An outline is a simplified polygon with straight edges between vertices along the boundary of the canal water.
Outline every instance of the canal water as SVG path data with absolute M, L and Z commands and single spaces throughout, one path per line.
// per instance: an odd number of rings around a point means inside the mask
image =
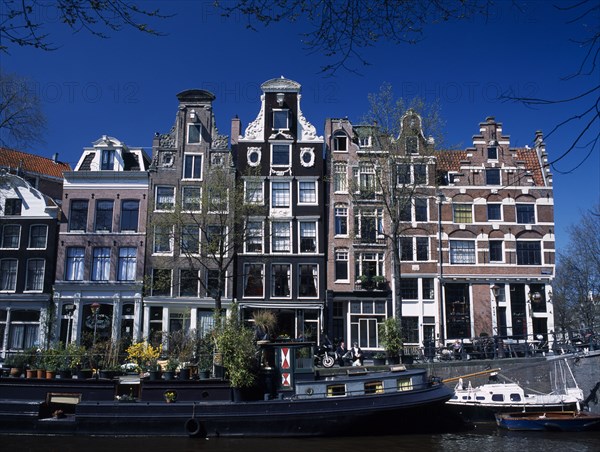
M 305 452 L 411 451 L 420 452 L 436 451 L 453 452 L 473 451 L 480 452 L 501 452 L 505 451 L 544 452 L 559 451 L 596 452 L 600 450 L 600 431 L 580 433 L 542 432 L 512 432 L 498 429 L 495 425 L 480 425 L 474 429 L 464 432 L 421 435 L 401 435 L 395 436 L 327 438 L 284 439 L 216 438 L 203 439 L 195 438 L 147 437 L 112 438 L 108 437 L 66 437 L 0 436 L 0 450 L 6 451 L 33 452 L 119 452 L 123 451 L 136 452 Z

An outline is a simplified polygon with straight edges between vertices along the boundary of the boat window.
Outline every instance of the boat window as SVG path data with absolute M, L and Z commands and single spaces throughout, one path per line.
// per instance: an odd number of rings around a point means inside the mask
M 492 394 L 492 401 L 498 402 L 502 402 L 504 401 L 504 397 L 503 394 Z
M 409 379 L 404 378 L 402 379 L 397 379 L 397 387 L 398 391 L 408 391 L 413 389 L 412 380 L 413 379 L 407 378 Z
M 476 400 L 485 400 L 485 397 L 483 396 L 476 396 Z
M 327 386 L 327 397 L 342 397 L 346 395 L 346 388 L 344 384 L 338 384 L 334 385 L 331 385 Z
M 365 394 L 379 394 L 384 392 L 383 388 L 383 384 L 382 381 L 374 381 L 370 382 L 366 382 L 364 386 L 364 390 Z
M 510 395 L 510 400 L 514 402 L 517 401 L 521 401 L 521 399 L 520 394 L 516 393 L 514 393 Z

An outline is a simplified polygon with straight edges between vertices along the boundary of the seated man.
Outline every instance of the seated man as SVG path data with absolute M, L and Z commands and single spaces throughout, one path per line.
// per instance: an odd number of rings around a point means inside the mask
M 352 349 L 349 351 L 351 352 L 352 364 L 354 366 L 362 366 L 364 357 L 362 350 L 358 346 L 357 342 L 354 342 L 353 345 Z

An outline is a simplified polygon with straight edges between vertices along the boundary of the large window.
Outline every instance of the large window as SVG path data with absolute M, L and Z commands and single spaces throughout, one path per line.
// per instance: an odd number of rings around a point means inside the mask
M 110 171 L 114 170 L 115 152 L 115 150 L 102 150 L 101 153 L 101 170 L 110 170 Z
M 345 162 L 335 162 L 334 165 L 334 192 L 348 192 L 347 164 Z
M 272 242 L 271 251 L 274 253 L 289 253 L 291 250 L 291 246 L 290 222 L 272 222 Z
M 152 296 L 168 296 L 171 294 L 172 280 L 172 269 L 152 269 Z
M 333 139 L 333 147 L 334 151 L 347 151 L 348 149 L 347 145 L 348 139 L 349 138 L 345 135 L 335 135 Z
M 416 198 L 414 202 L 415 204 L 415 220 L 421 222 L 428 222 L 428 200 L 424 198 Z
M 416 237 L 416 257 L 417 261 L 425 261 L 429 260 L 429 237 Z
M 522 224 L 535 224 L 535 204 L 516 204 L 517 223 Z
M 82 281 L 84 278 L 84 261 L 85 249 L 82 247 L 67 247 L 66 259 L 65 280 L 70 281 Z
M 299 270 L 298 278 L 299 280 L 299 285 L 298 292 L 299 297 L 318 297 L 318 264 L 299 264 L 298 268 Z
M 299 204 L 315 204 L 317 201 L 317 196 L 316 181 L 298 181 L 298 191 L 299 189 L 298 200 Z
M 348 208 L 344 205 L 336 205 L 334 210 L 335 220 L 335 235 L 348 235 Z
M 1 239 L 0 248 L 13 249 L 18 249 L 20 240 L 20 232 L 21 228 L 20 225 L 4 225 L 2 229 L 2 235 Z
M 290 152 L 291 146 L 288 144 L 274 144 L 271 146 L 272 156 L 272 166 L 290 166 Z
M 453 209 L 453 221 L 456 223 L 472 223 L 472 204 L 466 204 L 456 203 L 452 205 Z
M 402 330 L 404 337 L 406 343 L 419 344 L 419 317 L 414 317 L 402 316 Z
M 44 285 L 45 263 L 45 259 L 29 259 L 27 262 L 27 268 L 26 283 L 25 290 L 30 291 L 43 291 Z
M 271 287 L 272 285 L 271 294 L 272 297 L 279 297 L 290 298 L 291 264 L 273 264 L 271 267 Z
M 188 225 L 183 225 L 181 229 L 181 242 L 180 240 L 181 253 L 187 255 L 200 253 L 200 229 L 198 225 L 194 224 L 190 224 Z
M 186 154 L 184 157 L 184 164 L 183 179 L 201 179 L 202 175 L 202 155 L 198 154 Z
M 193 186 L 186 186 L 182 188 L 182 210 L 189 212 L 197 212 L 201 211 L 201 187 Z
M 109 280 L 110 264 L 110 248 L 106 247 L 96 247 L 93 249 L 92 272 L 91 279 L 95 281 L 105 281 Z
M 15 350 L 22 350 L 31 348 L 35 346 L 39 343 L 40 310 L 20 310 L 14 309 L 11 313 L 11 321 L 9 327 L 9 339 L 8 348 Z
M 469 240 L 450 240 L 450 264 L 476 264 L 475 245 L 475 241 Z
M 264 201 L 263 186 L 263 180 L 246 179 L 244 182 L 245 194 L 245 202 L 251 204 L 255 204 L 262 205 Z
M 413 168 L 414 174 L 414 183 L 417 184 L 426 184 L 427 182 L 427 166 L 424 164 L 414 164 Z
M 317 226 L 315 221 L 299 221 L 300 237 L 300 253 L 313 253 L 317 252 Z
M 246 228 L 246 236 L 245 245 L 247 253 L 263 253 L 263 225 L 262 221 L 248 221 Z
M 226 252 L 227 240 L 227 227 L 223 225 L 214 224 L 206 226 L 205 236 L 206 234 L 207 254 L 214 256 L 220 256 L 221 254 Z
M 154 240 L 153 253 L 172 253 L 173 249 L 173 236 L 172 232 L 173 232 L 172 226 L 154 226 Z
M 88 205 L 88 200 L 72 200 L 70 204 L 69 231 L 86 231 L 87 227 Z
M 356 253 L 355 258 L 355 275 L 360 276 L 365 276 L 368 278 L 375 276 L 385 276 L 384 271 L 384 253 L 374 253 L 367 252 L 363 253 Z
M 0 291 L 16 291 L 17 267 L 17 259 L 2 259 L 0 262 Z
M 271 184 L 271 191 L 272 189 L 271 199 L 272 207 L 277 208 L 286 208 L 290 207 L 290 182 L 277 182 L 273 181 Z
M 516 244 L 517 260 L 517 265 L 541 265 L 541 245 L 540 241 L 527 241 L 517 240 Z
M 110 232 L 112 231 L 113 209 L 113 200 L 98 200 L 96 203 L 96 212 L 95 227 L 95 231 Z
M 375 167 L 371 164 L 360 164 L 359 167 L 353 168 L 353 174 L 355 183 L 357 184 L 356 187 L 360 193 L 361 197 L 371 199 L 375 197 L 376 186 L 375 181 Z
M 348 258 L 349 256 L 347 250 L 340 250 L 335 252 L 335 281 L 349 281 L 349 262 Z
M 175 188 L 171 186 L 160 186 L 156 188 L 156 205 L 155 210 L 162 211 L 169 211 L 174 209 L 175 203 Z
M 33 225 L 30 227 L 29 244 L 29 248 L 36 249 L 45 249 L 47 245 L 47 239 L 48 225 Z
M 244 297 L 257 297 L 262 298 L 264 295 L 264 264 L 244 264 Z
M 400 240 L 401 251 L 400 255 L 402 261 L 425 261 L 429 260 L 429 237 L 401 237 Z
M 135 247 L 120 247 L 119 250 L 118 271 L 117 278 L 120 281 L 135 281 L 136 278 L 137 250 Z
M 208 212 L 213 213 L 219 213 L 223 214 L 228 212 L 228 201 L 229 195 L 228 190 L 223 187 L 211 187 L 209 186 L 207 190 L 207 206 Z
M 362 243 L 377 243 L 378 240 L 383 232 L 383 209 L 361 209 L 355 219 L 356 224 L 354 229 L 359 232 L 360 239 Z
M 402 278 L 400 281 L 401 291 L 401 295 L 403 300 L 416 300 L 419 298 L 418 293 L 418 278 Z
M 139 216 L 139 200 L 123 200 L 121 204 L 121 210 L 120 229 L 122 232 L 126 231 L 137 232 L 138 228 Z

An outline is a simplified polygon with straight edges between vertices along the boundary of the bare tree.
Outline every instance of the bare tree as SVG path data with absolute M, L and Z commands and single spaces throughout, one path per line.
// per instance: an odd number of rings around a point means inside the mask
M 9 45 L 15 45 L 21 47 L 32 47 L 44 50 L 53 50 L 57 48 L 51 41 L 50 34 L 46 31 L 44 22 L 50 19 L 66 24 L 75 32 L 85 30 L 96 36 L 104 38 L 108 37 L 105 31 L 116 32 L 126 27 L 131 27 L 141 32 L 156 35 L 161 34 L 144 21 L 151 19 L 163 19 L 169 17 L 158 10 L 151 10 L 139 7 L 133 2 L 126 0 L 61 0 L 54 2 L 50 2 L 38 0 L 0 0 L 0 51 L 8 52 Z
M 41 142 L 46 123 L 46 119 L 42 111 L 40 100 L 32 89 L 29 81 L 25 78 L 13 73 L 0 72 L 0 145 L 8 147 L 22 148 L 35 143 Z

